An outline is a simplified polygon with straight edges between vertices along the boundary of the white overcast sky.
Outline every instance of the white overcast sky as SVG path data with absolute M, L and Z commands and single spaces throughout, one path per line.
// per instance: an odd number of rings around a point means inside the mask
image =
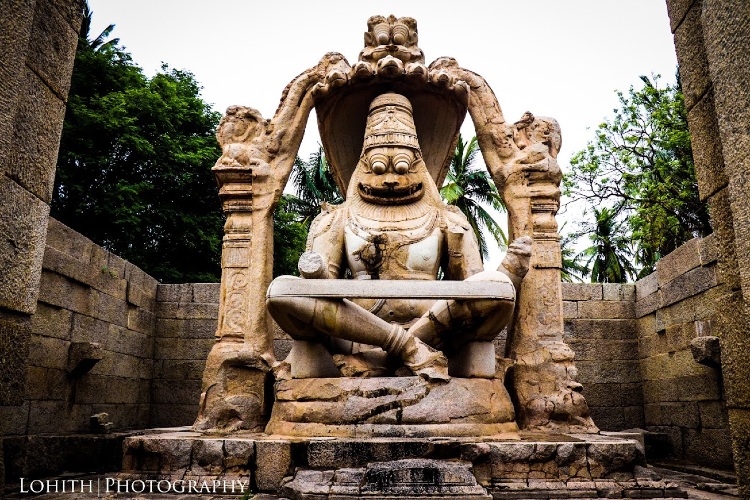
M 675 81 L 676 58 L 664 0 L 505 0 L 462 2 L 407 0 L 356 1 L 220 0 L 89 0 L 94 22 L 91 35 L 96 37 L 107 24 L 116 23 L 114 35 L 149 76 L 157 72 L 163 61 L 172 67 L 192 71 L 203 88 L 203 98 L 221 112 L 234 103 L 254 107 L 268 119 L 273 115 L 284 87 L 296 75 L 315 64 L 327 51 L 341 52 L 353 65 L 362 47 L 367 18 L 373 15 L 411 16 L 418 21 L 419 44 L 428 64 L 440 56 L 453 56 L 461 66 L 481 74 L 492 86 L 508 121 L 515 121 L 527 110 L 539 115 L 555 117 L 561 124 L 564 144 L 559 157 L 561 167 L 567 170 L 569 158 L 592 138 L 594 129 L 618 105 L 614 90 L 627 90 L 630 85 L 639 85 L 639 75 L 661 74 L 663 83 Z M 313 115 L 299 154 L 305 158 L 316 148 L 319 140 Z M 462 133 L 474 135 L 468 118 Z

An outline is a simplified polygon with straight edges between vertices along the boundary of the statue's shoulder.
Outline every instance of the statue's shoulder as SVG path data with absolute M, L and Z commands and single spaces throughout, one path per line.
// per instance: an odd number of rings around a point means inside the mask
M 333 226 L 339 224 L 345 211 L 341 209 L 344 204 L 338 205 L 331 204 L 327 202 L 321 202 L 321 212 L 313 219 L 310 230 L 310 233 L 314 235 L 328 231 Z
M 466 217 L 457 206 L 450 205 L 446 205 L 445 209 L 442 212 L 443 225 L 448 230 L 455 232 L 463 232 L 470 231 L 471 227 Z

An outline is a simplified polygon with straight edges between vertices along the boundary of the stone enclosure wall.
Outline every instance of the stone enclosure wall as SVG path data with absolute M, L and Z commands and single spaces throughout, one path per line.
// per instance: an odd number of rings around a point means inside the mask
M 100 413 L 107 413 L 114 429 L 149 427 L 157 281 L 123 259 L 106 251 L 78 233 L 50 218 L 36 313 L 32 316 L 29 354 L 24 368 L 26 381 L 22 404 L 15 406 L 0 406 L 0 427 L 8 476 L 33 471 L 55 470 L 57 461 L 75 463 L 67 455 L 81 453 L 74 445 L 67 451 L 58 445 L 55 450 L 47 450 L 44 443 L 53 443 L 44 435 L 101 432 L 104 428 L 91 427 L 90 416 Z
M 660 452 L 708 466 L 732 468 L 730 435 L 720 369 L 699 364 L 692 355 L 691 342 L 698 337 L 711 336 L 721 292 L 716 270 L 717 252 L 715 235 L 693 239 L 659 261 L 656 272 L 633 284 L 564 284 L 563 289 L 566 341 L 576 353 L 576 364 L 594 420 L 602 430 L 647 429 L 661 445 Z

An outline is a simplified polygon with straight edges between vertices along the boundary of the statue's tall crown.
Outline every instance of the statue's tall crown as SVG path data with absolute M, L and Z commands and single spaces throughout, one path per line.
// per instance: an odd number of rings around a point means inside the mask
M 412 105 L 406 97 L 395 93 L 386 93 L 375 98 L 370 104 L 363 147 L 363 151 L 377 146 L 405 146 L 421 152 L 414 122 Z

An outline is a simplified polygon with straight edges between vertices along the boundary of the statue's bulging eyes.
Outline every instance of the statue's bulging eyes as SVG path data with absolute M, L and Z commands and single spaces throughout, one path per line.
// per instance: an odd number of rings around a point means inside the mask
M 403 175 L 408 173 L 412 164 L 412 158 L 407 155 L 398 155 L 393 158 L 394 171 L 398 174 Z
M 387 168 L 385 163 L 381 160 L 377 160 L 372 162 L 372 171 L 377 175 L 381 175 L 385 173 L 386 169 Z
M 394 44 L 399 45 L 403 45 L 407 42 L 409 34 L 409 29 L 405 25 L 401 24 L 397 24 L 393 27 L 392 34 Z
M 379 45 L 387 45 L 390 40 L 390 26 L 387 24 L 379 24 L 373 28 L 373 34 L 376 41 Z

